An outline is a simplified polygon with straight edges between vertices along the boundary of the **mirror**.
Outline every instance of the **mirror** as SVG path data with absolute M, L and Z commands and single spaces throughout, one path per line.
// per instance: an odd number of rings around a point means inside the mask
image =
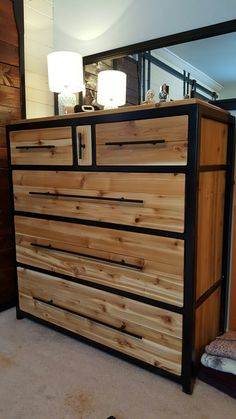
M 145 98 L 147 90 L 153 89 L 155 93 L 155 102 L 159 101 L 160 84 L 166 83 L 169 87 L 169 99 L 175 100 L 182 99 L 184 95 L 201 98 L 205 100 L 219 100 L 224 102 L 236 97 L 236 56 L 235 52 L 236 38 L 236 20 L 234 20 L 186 32 L 137 44 L 91 56 L 84 57 L 84 64 L 86 87 L 85 103 L 90 104 L 96 100 L 96 82 L 98 72 L 105 69 L 118 69 L 127 73 L 127 101 L 126 106 L 140 104 Z

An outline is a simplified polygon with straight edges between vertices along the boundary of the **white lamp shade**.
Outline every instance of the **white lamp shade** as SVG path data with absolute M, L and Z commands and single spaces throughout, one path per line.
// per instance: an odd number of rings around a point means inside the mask
M 97 102 L 101 105 L 105 106 L 105 108 L 115 108 L 122 105 L 126 104 L 126 85 L 127 77 L 125 73 L 120 71 L 114 70 L 106 70 L 98 73 L 97 92 Z
M 83 69 L 82 56 L 78 53 L 66 51 L 59 51 L 50 53 L 47 58 L 48 64 L 48 75 L 49 87 L 50 91 L 59 93 L 67 91 L 71 93 L 79 92 L 83 90 Z

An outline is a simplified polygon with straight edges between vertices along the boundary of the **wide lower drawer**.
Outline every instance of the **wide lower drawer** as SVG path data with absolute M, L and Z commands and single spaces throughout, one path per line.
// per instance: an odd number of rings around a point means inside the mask
M 96 160 L 98 165 L 187 165 L 188 120 L 188 115 L 181 116 L 177 116 L 161 118 L 156 118 L 119 122 L 96 124 Z
M 21 309 L 55 324 L 57 324 L 88 338 L 151 364 L 179 375 L 181 374 L 182 330 L 182 315 L 145 304 L 120 296 L 93 288 L 29 270 L 18 268 L 19 301 Z
M 26 130 L 12 131 L 10 134 L 11 160 L 11 164 L 16 165 L 72 165 L 73 161 L 72 150 L 72 132 L 71 127 L 58 127 L 56 128 L 45 128 Z
M 14 202 L 15 210 L 44 214 L 99 221 L 180 232 L 184 232 L 184 214 L 185 174 L 143 173 L 104 173 L 41 171 L 13 171 Z
M 183 306 L 183 276 L 184 242 L 180 240 L 152 235 L 143 234 L 78 224 L 18 216 L 15 219 L 17 261 L 29 265 L 60 273 L 105 285 L 149 298 L 158 300 L 179 306 Z

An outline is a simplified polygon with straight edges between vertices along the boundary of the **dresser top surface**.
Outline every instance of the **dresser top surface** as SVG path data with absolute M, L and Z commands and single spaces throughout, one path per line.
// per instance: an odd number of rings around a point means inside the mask
M 179 106 L 184 106 L 196 104 L 209 109 L 215 110 L 224 114 L 229 114 L 229 112 L 202 100 L 198 99 L 186 99 L 182 100 L 179 100 L 167 102 L 151 104 L 144 104 L 140 105 L 123 107 L 115 109 L 91 111 L 87 112 L 74 113 L 63 115 L 26 119 L 16 120 L 10 125 L 30 123 L 34 122 L 55 121 L 80 119 L 81 118 L 99 116 L 105 116 L 105 115 L 135 112 L 152 109 L 167 108 Z

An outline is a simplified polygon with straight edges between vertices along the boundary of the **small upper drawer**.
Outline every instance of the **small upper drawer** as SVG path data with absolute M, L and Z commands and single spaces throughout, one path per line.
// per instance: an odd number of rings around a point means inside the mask
M 80 166 L 92 165 L 92 147 L 91 130 L 91 126 L 85 126 L 81 125 L 76 127 L 77 148 L 78 164 Z
M 96 129 L 96 137 L 97 151 L 96 155 L 97 165 L 187 165 L 187 159 L 188 123 L 188 115 L 179 116 L 128 121 L 97 124 Z
M 73 161 L 72 150 L 72 132 L 71 127 L 60 127 L 58 128 L 44 128 L 28 130 L 12 131 L 10 134 L 11 158 L 11 163 L 17 165 L 72 165 Z

